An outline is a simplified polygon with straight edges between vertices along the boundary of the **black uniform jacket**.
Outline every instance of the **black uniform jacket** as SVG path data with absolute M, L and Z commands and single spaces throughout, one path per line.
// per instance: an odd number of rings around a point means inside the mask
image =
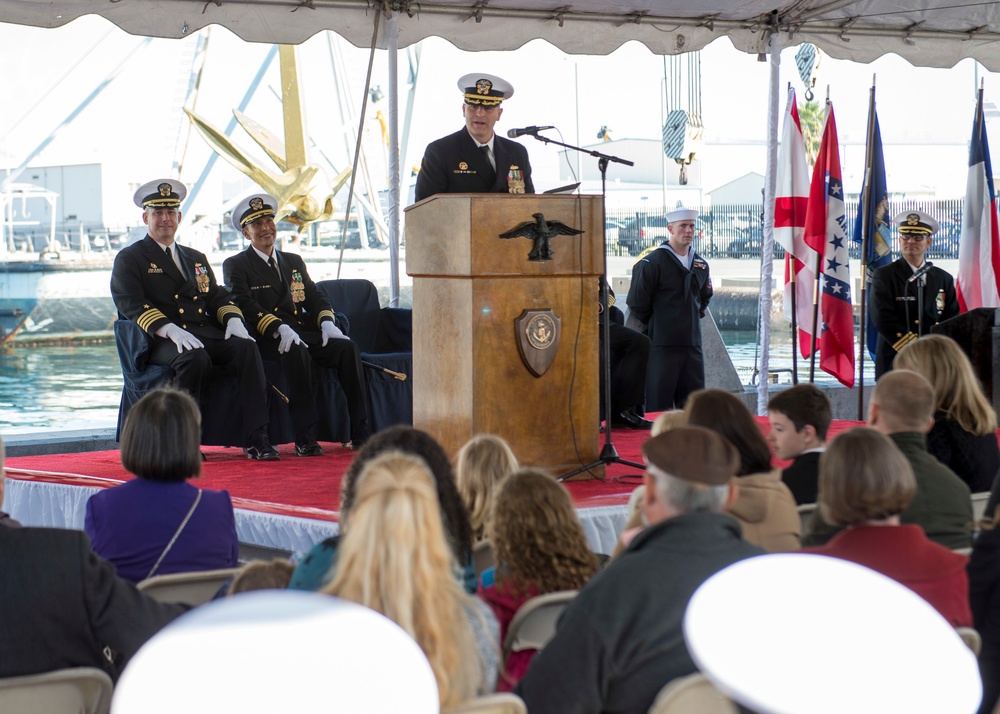
M 496 135 L 494 139 L 494 150 L 496 166 L 495 178 L 490 179 L 493 171 L 488 158 L 482 152 L 465 127 L 459 131 L 430 143 L 426 148 L 415 189 L 415 201 L 440 193 L 508 193 L 508 176 L 516 170 L 525 184 L 524 193 L 534 193 L 530 165 L 526 148 L 519 143 Z
M 708 263 L 695 252 L 690 271 L 683 266 L 678 257 L 663 245 L 635 264 L 627 302 L 632 315 L 647 326 L 647 334 L 654 346 L 701 346 L 700 318 L 704 316 L 713 292 Z
M 245 251 L 229 258 L 223 264 L 224 281 L 246 316 L 248 324 L 258 337 L 272 337 L 282 324 L 288 324 L 308 345 L 319 344 L 321 339 L 320 325 L 324 321 L 335 321 L 334 312 L 329 302 L 316 287 L 306 270 L 305 263 L 299 255 L 275 250 L 274 254 L 282 279 L 280 283 L 272 268 L 262 260 L 252 247 L 248 247 Z
M 929 334 L 932 326 L 959 314 L 960 309 L 957 299 L 952 276 L 936 266 L 930 268 L 926 276 L 926 284 L 923 290 L 923 304 L 918 310 L 917 301 L 918 290 L 916 282 L 910 283 L 913 271 L 905 259 L 901 258 L 877 270 L 873 277 L 869 303 L 869 310 L 879 335 L 876 347 L 876 375 L 879 376 L 891 368 L 898 350 L 919 333 L 919 319 L 923 316 L 923 334 Z
M 196 336 L 221 339 L 225 336 L 222 326 L 230 319 L 244 317 L 237 305 L 218 284 L 208 260 L 204 254 L 192 248 L 173 243 L 172 249 L 177 251 L 188 276 L 182 275 L 174 263 L 148 235 L 144 239 L 121 250 L 115 258 L 111 282 L 111 292 L 119 314 L 124 318 L 134 321 L 146 332 L 151 335 L 171 321 Z

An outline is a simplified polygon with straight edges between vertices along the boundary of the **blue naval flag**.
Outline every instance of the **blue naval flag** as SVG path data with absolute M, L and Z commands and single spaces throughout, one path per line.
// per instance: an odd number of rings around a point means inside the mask
M 892 262 L 890 244 L 891 234 L 886 176 L 879 124 L 876 114 L 874 124 L 874 129 L 871 174 L 871 207 L 869 219 L 869 230 L 870 242 L 868 248 L 866 281 L 869 286 L 875 271 Z M 870 311 L 866 311 L 866 343 L 870 356 L 874 359 L 878 335 Z M 863 207 L 859 205 L 852 239 L 861 247 L 863 234 Z M 863 184 L 861 196 L 865 195 L 865 188 Z

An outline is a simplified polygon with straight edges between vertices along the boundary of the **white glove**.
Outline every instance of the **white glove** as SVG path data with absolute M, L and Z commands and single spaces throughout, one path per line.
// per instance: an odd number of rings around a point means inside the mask
M 201 348 L 204 348 L 204 344 L 192 334 L 173 323 L 170 323 L 156 332 L 161 336 L 167 338 L 174 342 L 179 352 Z
M 287 325 L 283 324 L 278 329 L 278 334 L 280 341 L 278 349 L 279 354 L 287 353 L 291 348 L 292 344 L 304 344 L 298 334 Z
M 242 320 L 236 317 L 228 319 L 226 326 L 225 339 L 228 339 L 233 336 L 244 339 L 254 341 L 248 332 L 245 325 Z
M 336 339 L 350 339 L 337 327 L 333 321 L 328 320 L 321 323 L 322 341 L 321 346 L 325 347 L 325 346 L 331 338 Z

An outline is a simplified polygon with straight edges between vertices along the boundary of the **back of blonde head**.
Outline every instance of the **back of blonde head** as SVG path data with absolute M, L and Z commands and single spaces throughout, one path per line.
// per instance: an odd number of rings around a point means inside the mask
M 474 541 L 485 537 L 485 533 L 497 488 L 503 479 L 518 468 L 518 462 L 508 443 L 500 437 L 492 434 L 481 434 L 474 437 L 461 447 L 457 455 L 456 476 L 459 491 L 469 511 Z
M 389 617 L 413 637 L 427 656 L 437 680 L 442 707 L 452 706 L 475 696 L 482 672 L 466 608 L 468 598 L 455 578 L 453 557 L 445 536 L 435 486 L 426 464 L 418 458 L 396 452 L 388 452 L 369 461 L 359 477 L 351 517 L 351 527 L 343 536 L 339 549 L 335 578 L 323 591 L 364 605 Z
M 936 410 L 943 411 L 967 431 L 977 435 L 991 434 L 997 427 L 996 413 L 984 394 L 982 387 L 966 354 L 954 340 L 945 336 L 932 334 L 911 342 L 902 349 L 896 357 L 894 364 L 896 368 L 910 370 L 922 375 L 931 383 L 934 393 Z

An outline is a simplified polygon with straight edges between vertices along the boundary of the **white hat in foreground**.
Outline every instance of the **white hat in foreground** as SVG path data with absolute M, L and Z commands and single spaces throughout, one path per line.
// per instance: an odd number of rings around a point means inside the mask
M 695 664 L 723 693 L 759 714 L 858 714 L 894 712 L 937 714 L 974 714 L 982 698 L 982 687 L 976 658 L 952 627 L 930 604 L 901 584 L 866 567 L 830 557 L 806 554 L 773 554 L 740 561 L 712 576 L 694 593 L 684 617 L 684 635 Z
M 367 714 L 374 712 L 438 713 L 439 699 L 435 677 L 424 654 L 414 640 L 392 621 L 365 607 L 323 594 L 276 590 L 245 593 L 196 608 L 173 622 L 147 642 L 127 666 L 112 699 L 112 714 L 218 714 L 222 712 L 259 713 L 329 711 L 341 714 Z

